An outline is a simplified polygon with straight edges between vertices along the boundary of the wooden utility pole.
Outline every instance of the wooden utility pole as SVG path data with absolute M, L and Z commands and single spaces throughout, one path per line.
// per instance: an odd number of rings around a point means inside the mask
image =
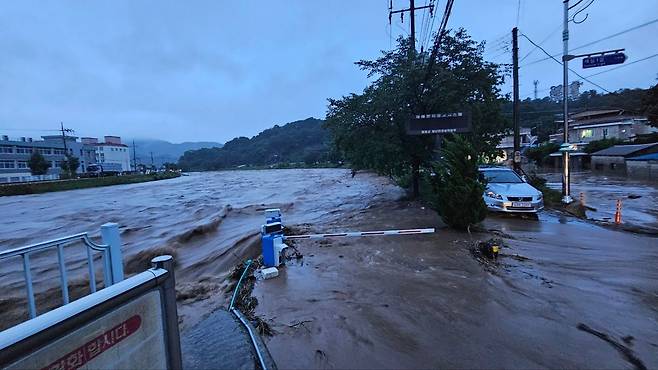
M 417 7 L 415 5 L 415 0 L 409 0 L 409 8 L 405 9 L 393 10 L 392 7 L 392 0 L 391 0 L 389 8 L 389 25 L 392 21 L 392 15 L 400 13 L 401 17 L 401 21 L 404 21 L 404 13 L 409 11 L 410 15 L 410 30 L 411 50 L 415 52 L 415 46 L 416 42 L 415 35 L 415 10 L 429 9 L 431 15 L 433 12 L 434 6 L 430 1 L 430 4 L 428 5 Z
M 133 170 L 136 171 L 137 171 L 136 153 L 136 149 L 135 142 L 133 139 Z
M 513 166 L 515 170 L 520 170 L 520 118 L 519 85 L 519 79 L 518 72 L 519 68 L 518 57 L 518 28 L 514 27 L 512 31 L 513 57 L 513 113 L 514 135 L 514 143 Z
M 405 9 L 393 10 L 393 5 L 392 0 L 390 0 L 389 13 L 389 25 L 392 21 L 392 15 L 395 14 L 400 13 L 401 21 L 404 21 L 404 12 L 410 12 L 410 44 L 409 57 L 410 63 L 413 63 L 415 59 L 416 48 L 415 27 L 415 10 L 429 9 L 431 15 L 433 15 L 434 4 L 431 2 L 427 5 L 419 7 L 415 7 L 415 0 L 409 0 L 409 8 Z M 416 198 L 419 196 L 419 187 L 420 173 L 419 175 L 420 160 L 415 160 L 412 164 L 412 185 L 413 197 Z M 413 108 L 413 102 L 411 102 L 412 106 Z
M 63 122 L 60 122 L 61 127 L 61 131 L 64 149 L 65 154 L 68 155 L 68 153 L 66 141 L 66 132 L 71 133 L 75 131 L 71 129 L 65 129 L 63 126 Z

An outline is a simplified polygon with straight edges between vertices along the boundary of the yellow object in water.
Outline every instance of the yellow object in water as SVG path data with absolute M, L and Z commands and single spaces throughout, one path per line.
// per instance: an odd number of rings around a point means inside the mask
M 499 251 L 499 246 L 497 245 L 493 245 L 492 248 L 493 253 L 498 253 Z

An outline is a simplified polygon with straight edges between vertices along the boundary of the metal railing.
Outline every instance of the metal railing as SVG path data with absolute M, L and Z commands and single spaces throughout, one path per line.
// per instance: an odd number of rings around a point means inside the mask
M 103 286 L 108 287 L 123 280 L 123 267 L 120 236 L 117 223 L 107 223 L 101 226 L 101 235 L 103 244 L 94 243 L 87 233 L 81 233 L 0 252 L 0 261 L 19 256 L 22 258 L 24 278 L 26 287 L 28 311 L 30 319 L 36 318 L 37 314 L 36 304 L 31 270 L 30 255 L 42 251 L 50 249 L 56 249 L 58 262 L 63 305 L 70 304 L 68 281 L 68 275 L 65 262 L 64 247 L 77 242 L 82 241 L 86 247 L 87 260 L 89 279 L 90 293 L 96 293 L 97 289 L 93 251 L 101 252 L 103 261 Z
M 48 364 L 71 364 L 75 361 L 79 366 L 61 366 L 67 368 L 83 367 L 85 362 L 89 368 L 125 368 L 127 363 L 133 368 L 164 368 L 177 370 L 182 368 L 182 361 L 176 302 L 175 280 L 172 257 L 167 255 L 152 259 L 150 269 L 93 294 L 83 297 L 68 305 L 60 307 L 0 333 L 0 368 L 54 368 Z M 139 316 L 136 330 L 141 330 L 142 336 L 128 338 L 129 346 L 138 350 L 123 350 L 114 344 L 131 335 L 114 325 L 134 315 Z M 142 299 L 156 291 L 158 299 L 149 304 Z M 144 347 L 139 346 L 154 339 L 159 345 Z M 108 356 L 97 356 L 101 351 L 116 351 Z M 97 346 L 96 341 L 100 338 L 107 342 Z M 156 358 L 158 363 L 145 362 Z M 161 323 L 148 325 L 148 321 Z

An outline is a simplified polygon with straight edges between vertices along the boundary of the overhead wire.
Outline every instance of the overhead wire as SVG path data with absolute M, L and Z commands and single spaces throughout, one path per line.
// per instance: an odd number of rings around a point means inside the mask
M 559 24 L 554 30 L 550 32 L 548 36 L 546 36 L 540 43 L 539 41 L 539 45 L 542 45 L 547 41 L 554 35 L 562 28 L 562 24 Z M 518 61 L 522 62 L 535 51 L 537 50 L 537 47 L 534 47 Z
M 567 69 L 582 79 L 608 93 L 612 93 L 609 90 L 594 82 L 590 80 L 586 77 L 581 75 L 577 72 L 570 68 Z M 525 37 L 531 43 L 536 46 L 543 52 L 556 62 L 561 65 L 564 63 L 560 61 L 553 56 L 552 56 L 544 49 L 540 46 L 538 45 L 526 35 L 525 34 L 521 32 L 521 36 Z
M 632 27 L 593 41 L 581 45 L 569 50 L 578 50 L 595 44 L 621 35 L 630 32 L 647 26 L 658 22 L 658 18 L 646 22 Z M 527 63 L 521 66 L 522 67 L 531 65 L 548 60 L 554 57 L 561 55 L 561 52 L 552 54 L 548 54 L 547 53 L 548 57 L 540 59 L 535 60 Z

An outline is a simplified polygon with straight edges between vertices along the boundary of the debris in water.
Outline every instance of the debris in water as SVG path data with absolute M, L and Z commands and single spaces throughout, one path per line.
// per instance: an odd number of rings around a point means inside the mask
M 633 194 L 629 194 L 628 197 L 630 199 L 637 199 L 642 197 L 641 195 Z
M 275 267 L 269 267 L 267 268 L 259 269 L 254 272 L 254 277 L 258 280 L 265 280 L 273 278 L 278 276 L 279 272 L 277 268 Z
M 622 354 L 626 361 L 634 365 L 635 369 L 642 370 L 646 370 L 647 368 L 644 364 L 635 354 L 631 349 L 612 338 L 607 334 L 596 330 L 591 328 L 583 323 L 579 323 L 577 327 L 579 330 L 587 332 L 609 343 L 618 351 Z M 632 338 L 628 341 L 632 340 L 633 336 L 628 336 L 624 338 Z

